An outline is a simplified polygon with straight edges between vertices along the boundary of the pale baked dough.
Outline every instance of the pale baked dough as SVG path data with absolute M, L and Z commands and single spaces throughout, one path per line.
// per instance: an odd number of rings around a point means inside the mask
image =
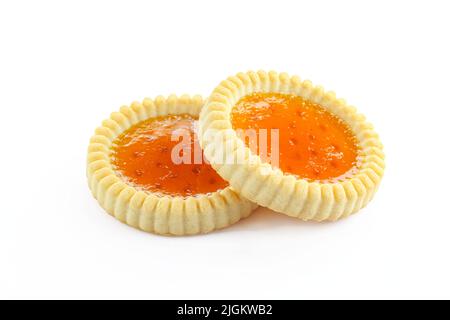
M 210 232 L 214 230 L 226 227 L 249 215 L 256 205 L 241 197 L 230 186 L 213 193 L 186 197 L 179 197 L 161 196 L 144 191 L 140 191 L 124 182 L 115 172 L 110 160 L 111 146 L 116 137 L 136 123 L 154 117 L 175 114 L 189 114 L 197 117 L 204 102 L 200 96 L 192 96 L 184 95 L 179 97 L 172 95 L 167 98 L 160 96 L 155 99 L 145 99 L 143 103 L 135 102 L 129 106 L 123 106 L 119 112 L 115 112 L 96 129 L 95 134 L 90 141 L 87 159 L 87 174 L 89 186 L 94 196 L 107 212 L 126 224 L 145 231 L 165 235 L 190 235 Z
M 243 196 L 260 205 L 291 216 L 306 220 L 336 220 L 350 215 L 365 206 L 372 198 L 380 183 L 385 168 L 383 147 L 371 124 L 366 121 L 364 116 L 358 113 L 354 107 L 347 105 L 345 101 L 337 98 L 333 92 L 325 92 L 322 87 L 312 85 L 311 81 L 301 81 L 299 77 L 281 73 L 260 71 L 256 72 L 239 73 L 222 82 L 215 89 L 201 111 L 199 123 L 200 141 L 206 157 L 219 174 L 238 192 Z M 279 169 L 262 162 L 259 156 L 251 153 L 232 128 L 230 117 L 232 108 L 240 98 L 253 92 L 274 92 L 294 94 L 319 104 L 346 122 L 353 131 L 358 141 L 360 165 L 357 172 L 343 182 L 331 183 L 309 182 L 284 173 Z M 216 159 L 219 152 L 224 152 L 226 159 L 236 159 L 240 154 L 245 158 L 243 163 L 224 163 Z

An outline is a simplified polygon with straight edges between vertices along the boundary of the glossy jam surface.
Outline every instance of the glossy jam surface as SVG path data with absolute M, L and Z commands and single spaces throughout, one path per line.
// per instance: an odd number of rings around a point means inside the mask
M 214 170 L 210 165 L 198 160 L 197 152 L 203 157 L 202 153 L 197 141 L 194 137 L 194 129 L 197 120 L 189 115 L 173 115 L 146 120 L 135 125 L 126 131 L 115 140 L 113 145 L 112 162 L 115 169 L 127 182 L 138 188 L 152 192 L 173 196 L 188 196 L 211 193 L 224 188 L 228 185 Z M 181 163 L 177 164 L 172 161 L 172 149 L 181 142 L 186 147 L 177 154 L 182 154 L 183 150 L 190 153 L 190 163 Z M 192 139 L 184 139 L 180 137 L 180 132 L 186 135 Z M 172 141 L 172 134 L 179 139 Z
M 357 165 L 358 148 L 354 135 L 348 126 L 341 120 L 317 104 L 303 99 L 295 95 L 275 93 L 256 93 L 242 97 L 232 110 L 231 120 L 234 129 L 269 129 L 279 129 L 279 158 L 278 165 L 283 172 L 290 173 L 302 178 L 312 181 L 338 181 L 346 178 L 355 172 Z M 272 142 L 269 136 L 268 141 L 268 150 L 271 150 Z

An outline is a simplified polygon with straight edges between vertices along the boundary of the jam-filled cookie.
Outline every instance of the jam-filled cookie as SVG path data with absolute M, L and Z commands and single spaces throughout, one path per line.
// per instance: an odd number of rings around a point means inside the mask
M 371 124 L 365 121 L 365 117 L 332 93 L 314 86 L 308 81 L 302 81 L 297 77 L 282 73 L 260 71 L 240 73 L 222 82 L 212 93 L 200 115 L 200 141 L 206 157 L 222 178 L 244 197 L 258 204 L 282 213 L 305 220 L 334 220 L 350 215 L 366 205 L 372 198 L 380 183 L 384 169 L 384 157 L 382 145 Z
M 256 205 L 237 194 L 229 185 L 207 162 L 203 161 L 203 154 L 194 133 L 198 121 L 197 117 L 204 102 L 200 96 L 192 97 L 185 95 L 180 97 L 171 96 L 167 98 L 159 97 L 154 100 L 146 99 L 141 103 L 135 102 L 129 107 L 122 107 L 119 112 L 112 113 L 110 118 L 102 123 L 91 139 L 88 152 L 87 169 L 88 182 L 93 195 L 107 212 L 129 225 L 149 232 L 166 235 L 188 235 L 205 233 L 228 226 L 249 215 Z

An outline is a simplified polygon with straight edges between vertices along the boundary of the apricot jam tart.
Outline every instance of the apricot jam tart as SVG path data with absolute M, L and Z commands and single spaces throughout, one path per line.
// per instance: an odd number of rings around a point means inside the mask
M 372 198 L 381 180 L 384 169 L 384 156 L 381 143 L 371 124 L 344 101 L 337 99 L 332 92 L 325 93 L 321 87 L 315 87 L 308 81 L 302 81 L 297 77 L 281 73 L 260 71 L 237 74 L 222 82 L 212 93 L 200 116 L 199 126 L 201 134 L 200 141 L 206 157 L 221 176 L 241 195 L 258 204 L 282 213 L 305 220 L 335 220 L 350 215 L 366 205 Z M 254 130 L 259 138 L 263 128 L 266 133 L 276 131 L 276 135 L 267 137 L 265 149 L 266 154 L 260 152 L 263 145 L 250 143 L 247 135 L 241 136 L 242 131 Z M 219 152 L 224 152 L 226 161 L 216 160 Z
M 120 112 L 116 112 L 97 129 L 89 145 L 87 165 L 87 173 L 90 189 L 102 207 L 109 213 L 121 221 L 148 232 L 167 235 L 186 235 L 204 233 L 228 226 L 249 215 L 256 205 L 241 197 L 214 171 L 210 165 L 202 161 L 202 152 L 195 138 L 194 131 L 200 109 L 203 105 L 203 99 L 198 96 L 191 97 L 186 95 L 181 97 L 171 96 L 167 98 L 145 99 L 143 103 L 134 103 L 129 107 L 121 107 Z

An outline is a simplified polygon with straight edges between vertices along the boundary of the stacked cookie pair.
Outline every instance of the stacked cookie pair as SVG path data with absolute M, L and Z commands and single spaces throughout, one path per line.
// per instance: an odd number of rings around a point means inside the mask
M 267 207 L 277 212 L 304 220 L 335 220 L 346 217 L 362 208 L 371 200 L 379 185 L 384 171 L 384 157 L 382 145 L 372 126 L 356 110 L 334 94 L 285 73 L 258 71 L 237 74 L 220 83 L 205 102 L 200 96 L 174 96 L 146 99 L 141 103 L 136 102 L 115 112 L 97 128 L 89 144 L 87 170 L 89 186 L 94 196 L 106 211 L 121 221 L 145 231 L 165 235 L 191 235 L 209 232 L 226 227 L 250 215 L 257 206 Z

